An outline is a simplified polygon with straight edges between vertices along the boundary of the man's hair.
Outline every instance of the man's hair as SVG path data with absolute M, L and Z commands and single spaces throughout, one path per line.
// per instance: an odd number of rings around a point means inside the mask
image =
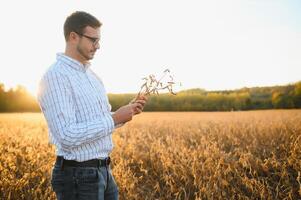
M 83 30 L 88 26 L 90 26 L 93 28 L 99 28 L 102 24 L 98 19 L 90 14 L 83 11 L 76 11 L 66 18 L 66 20 L 64 24 L 64 32 L 65 40 L 67 41 L 71 32 L 75 32 L 81 34 L 83 34 Z

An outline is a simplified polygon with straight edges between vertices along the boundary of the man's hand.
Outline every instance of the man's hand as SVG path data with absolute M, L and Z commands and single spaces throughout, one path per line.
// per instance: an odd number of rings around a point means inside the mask
M 126 105 L 119 108 L 112 116 L 112 117 L 114 121 L 115 125 L 122 123 L 128 122 L 128 121 L 132 120 L 132 118 L 135 112 L 135 107 L 139 106 L 138 105 L 138 103 L 134 103 L 132 104 Z
M 128 122 L 128 121 L 132 120 L 132 117 L 137 114 L 140 114 L 142 111 L 148 99 L 146 96 L 142 95 L 141 95 L 136 99 L 132 100 L 129 104 L 121 107 L 112 115 L 115 125 Z
M 143 111 L 145 105 L 148 99 L 147 96 L 143 95 L 141 95 L 135 99 L 133 99 L 130 103 L 130 105 L 135 105 L 134 110 L 134 115 L 139 114 Z

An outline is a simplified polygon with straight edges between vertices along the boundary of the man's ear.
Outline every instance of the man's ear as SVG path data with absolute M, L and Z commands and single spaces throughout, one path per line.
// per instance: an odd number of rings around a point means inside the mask
M 75 32 L 70 32 L 69 37 L 69 41 L 71 41 L 72 42 L 77 40 L 78 36 Z

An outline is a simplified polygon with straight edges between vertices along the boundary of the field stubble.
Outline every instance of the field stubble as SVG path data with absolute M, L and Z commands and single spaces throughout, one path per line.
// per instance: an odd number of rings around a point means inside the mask
M 301 110 L 273 110 L 267 111 L 230 112 L 146 113 L 134 117 L 134 120 L 114 132 L 113 138 L 115 147 L 111 155 L 113 161 L 112 169 L 120 191 L 120 199 L 281 199 L 301 199 Z M 48 143 L 47 127 L 44 119 L 40 113 L 32 114 L 27 113 L 23 114 L 0 114 L 0 199 L 56 199 L 50 187 L 51 170 L 55 159 L 54 147 Z

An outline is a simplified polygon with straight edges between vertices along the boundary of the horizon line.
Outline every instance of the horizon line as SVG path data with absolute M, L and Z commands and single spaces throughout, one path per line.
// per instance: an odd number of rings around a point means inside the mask
M 193 87 L 184 89 L 177 91 L 177 93 L 180 92 L 194 89 L 198 89 L 203 90 L 207 92 L 211 92 L 226 91 L 231 91 L 240 90 L 246 88 L 246 89 L 262 87 L 272 87 L 283 86 L 287 86 L 294 85 L 300 82 L 301 82 L 301 78 L 300 80 L 294 81 L 287 83 L 282 84 L 266 85 L 248 86 L 244 86 L 235 88 L 219 89 L 208 89 L 200 87 Z M 32 95 L 36 96 L 36 94 L 32 94 L 32 93 L 26 86 L 21 84 L 17 84 L 13 87 L 6 87 L 6 85 L 2 82 L 0 82 L 0 86 L 3 85 L 4 87 L 4 92 L 8 92 L 10 90 L 16 91 L 17 87 L 21 87 L 25 89 L 26 91 Z M 107 92 L 107 94 L 136 94 L 139 92 Z

